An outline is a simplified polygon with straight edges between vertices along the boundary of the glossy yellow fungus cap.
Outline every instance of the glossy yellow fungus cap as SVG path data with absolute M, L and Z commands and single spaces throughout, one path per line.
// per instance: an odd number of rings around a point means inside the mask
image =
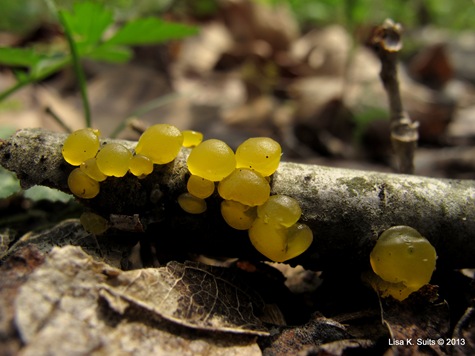
M 88 128 L 75 131 L 68 136 L 65 141 L 62 148 L 62 154 L 65 161 L 74 166 L 79 166 L 80 164 L 88 159 L 95 157 L 99 149 L 100 144 L 99 139 L 100 134 L 98 130 L 95 130 Z
M 215 182 L 221 180 L 233 172 L 236 166 L 235 154 L 229 146 L 223 141 L 215 139 L 210 139 L 204 141 L 194 148 L 192 150 L 187 160 L 188 169 L 192 175 L 196 175 Z
M 426 238 L 421 235 L 418 231 L 408 226 L 394 226 L 383 232 L 379 238 L 370 254 L 370 261 L 373 271 L 383 280 L 389 283 L 400 284 L 412 291 L 415 291 L 430 281 L 433 271 L 435 270 L 437 257 L 435 249 Z M 390 288 L 386 288 L 388 294 L 398 297 L 399 296 L 392 293 Z

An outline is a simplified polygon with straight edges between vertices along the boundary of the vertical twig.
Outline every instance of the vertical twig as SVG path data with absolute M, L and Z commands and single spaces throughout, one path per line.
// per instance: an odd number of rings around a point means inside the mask
M 402 47 L 401 33 L 402 29 L 400 24 L 394 23 L 391 19 L 386 19 L 384 24 L 378 27 L 374 32 L 371 39 L 371 43 L 376 50 L 381 62 L 381 67 L 380 76 L 389 100 L 390 118 L 391 140 L 398 167 L 400 173 L 414 173 L 414 156 L 417 145 L 418 137 L 418 123 L 411 120 L 407 113 L 404 111 L 400 93 L 397 69 L 398 59 L 398 53 Z

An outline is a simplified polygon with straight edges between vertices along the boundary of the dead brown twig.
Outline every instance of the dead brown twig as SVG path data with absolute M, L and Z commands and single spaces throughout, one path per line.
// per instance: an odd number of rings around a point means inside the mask
M 414 171 L 414 156 L 417 145 L 418 137 L 418 123 L 413 121 L 404 110 L 400 93 L 397 68 L 398 60 L 398 53 L 402 47 L 402 28 L 400 24 L 396 23 L 388 18 L 382 25 L 376 28 L 372 35 L 370 42 L 375 49 L 381 62 L 381 67 L 380 76 L 388 97 L 389 102 L 390 116 L 391 140 L 399 172 L 412 174 Z

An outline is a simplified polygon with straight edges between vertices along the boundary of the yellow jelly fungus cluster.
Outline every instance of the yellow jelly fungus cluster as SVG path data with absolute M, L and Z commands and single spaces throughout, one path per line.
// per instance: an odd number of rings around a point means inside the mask
M 67 137 L 63 145 L 62 152 L 64 159 L 73 166 L 80 166 L 72 171 L 68 178 L 68 185 L 72 193 L 80 198 L 89 199 L 94 198 L 100 191 L 100 183 L 110 176 L 123 177 L 129 172 L 141 179 L 152 173 L 155 164 L 164 164 L 174 161 L 182 146 L 192 148 L 187 160 L 187 165 L 191 174 L 187 182 L 187 192 L 178 196 L 178 203 L 183 210 L 192 214 L 201 214 L 207 210 L 206 198 L 210 197 L 216 190 L 221 198 L 221 214 L 228 225 L 239 230 L 248 230 L 250 241 L 259 252 L 273 261 L 282 262 L 297 256 L 304 252 L 313 241 L 313 233 L 307 225 L 298 222 L 301 216 L 301 210 L 297 200 L 283 195 L 270 196 L 270 176 L 277 170 L 282 153 L 281 146 L 271 138 L 257 137 L 248 139 L 237 148 L 236 153 L 223 141 L 215 139 L 203 140 L 203 134 L 192 130 L 181 131 L 172 125 L 158 124 L 148 128 L 140 137 L 134 151 L 118 143 L 107 143 L 101 146 L 99 140 L 99 131 L 88 128 L 76 131 Z M 95 216 L 84 215 L 82 219 L 88 230 L 101 234 L 107 227 L 107 222 Z
M 184 141 L 184 135 L 176 127 L 166 124 L 159 124 L 149 127 L 140 137 L 134 152 L 119 143 L 107 143 L 100 147 L 99 136 L 99 131 L 88 128 L 75 131 L 67 137 L 62 148 L 62 153 L 64 160 L 74 166 L 80 166 L 71 172 L 68 178 L 68 186 L 72 193 L 80 198 L 91 199 L 98 195 L 100 190 L 99 182 L 105 181 L 108 176 L 123 177 L 129 172 L 139 178 L 143 178 L 152 173 L 154 164 L 164 164 L 173 161 L 177 156 Z M 193 143 L 199 143 L 199 139 L 193 135 Z
M 394 226 L 385 231 L 379 238 L 370 255 L 370 262 L 373 270 L 378 277 L 371 280 L 373 287 L 381 293 L 382 297 L 391 296 L 399 300 L 404 300 L 413 292 L 419 289 L 430 281 L 432 274 L 435 269 L 437 256 L 435 249 L 426 238 L 422 236 L 418 231 L 408 226 Z
M 249 138 L 237 148 L 236 153 L 224 142 L 216 139 L 205 140 L 192 149 L 187 161 L 187 165 L 191 175 L 187 183 L 188 192 L 181 195 L 178 199 L 179 204 L 186 212 L 197 214 L 206 211 L 206 203 L 205 199 L 214 193 L 216 183 L 219 196 L 223 199 L 221 206 L 221 214 L 228 225 L 239 230 L 247 230 L 252 244 L 262 254 L 273 261 L 282 262 L 295 257 L 306 251 L 313 241 L 313 233 L 307 225 L 298 222 L 302 213 L 298 202 L 293 198 L 282 195 L 270 196 L 270 190 L 269 177 L 277 170 L 282 153 L 281 147 L 276 141 L 266 137 Z

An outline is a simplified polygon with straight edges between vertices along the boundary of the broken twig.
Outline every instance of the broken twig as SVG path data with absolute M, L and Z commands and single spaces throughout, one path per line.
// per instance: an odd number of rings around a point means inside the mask
M 406 111 L 404 111 L 400 93 L 397 68 L 398 62 L 398 53 L 402 47 L 402 38 L 401 40 L 402 29 L 401 25 L 387 18 L 384 24 L 378 27 L 374 32 L 371 39 L 371 43 L 376 50 L 381 62 L 381 67 L 380 76 L 388 97 L 389 102 L 390 116 L 391 140 L 399 172 L 410 174 L 414 173 L 414 156 L 417 145 L 418 137 L 418 123 L 411 120 Z

